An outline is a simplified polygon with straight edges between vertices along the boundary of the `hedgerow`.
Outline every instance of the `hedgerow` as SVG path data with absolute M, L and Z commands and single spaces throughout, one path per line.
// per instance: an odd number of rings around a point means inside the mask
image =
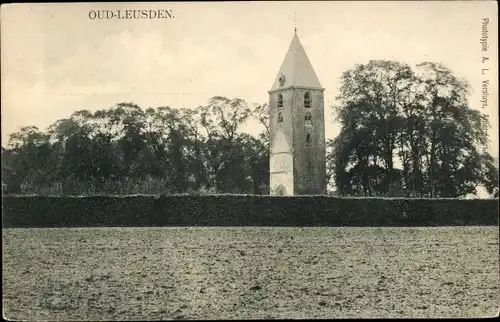
M 89 196 L 55 197 L 39 196 L 4 196 L 2 220 L 4 228 L 23 227 L 59 227 L 136 226 L 435 226 L 498 225 L 498 199 L 479 199 L 465 200 L 461 199 L 387 198 L 351 198 L 324 196 L 297 196 L 279 197 L 256 195 L 231 195 L 167 195 Z

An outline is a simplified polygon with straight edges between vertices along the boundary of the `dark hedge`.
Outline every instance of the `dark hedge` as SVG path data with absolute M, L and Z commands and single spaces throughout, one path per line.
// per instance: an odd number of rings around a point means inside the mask
M 4 228 L 37 227 L 88 227 L 115 226 L 119 227 L 160 226 L 419 226 L 498 225 L 499 200 L 419 199 L 389 198 L 348 198 L 321 196 L 305 196 L 279 197 L 248 195 L 212 195 L 208 196 L 104 196 L 70 197 L 16 196 L 4 196 L 2 220 Z

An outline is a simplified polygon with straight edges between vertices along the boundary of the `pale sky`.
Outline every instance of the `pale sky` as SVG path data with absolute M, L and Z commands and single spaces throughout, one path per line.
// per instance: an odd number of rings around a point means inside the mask
M 3 5 L 1 13 L 1 68 L 2 146 L 7 143 L 8 135 L 26 125 L 34 125 L 42 129 L 80 109 L 96 110 L 110 107 L 120 102 L 133 102 L 144 108 L 168 105 L 173 108 L 193 108 L 205 104 L 210 97 L 218 95 L 244 99 L 249 103 L 264 103 L 268 101 L 267 91 L 272 85 L 293 36 L 295 11 L 298 35 L 325 91 L 325 105 L 334 105 L 342 72 L 357 64 L 380 59 L 394 60 L 412 65 L 426 61 L 440 62 L 470 83 L 472 88 L 471 107 L 481 109 L 481 82 L 490 79 L 488 106 L 481 110 L 490 116 L 492 127 L 490 131 L 491 152 L 498 157 L 497 6 L 494 1 L 442 2 L 239 2 L 193 3 L 25 4 Z M 90 20 L 89 11 L 100 9 L 170 9 L 175 18 L 146 20 L 130 19 Z M 326 109 L 326 136 L 331 139 L 339 133 L 339 127 L 333 123 L 332 110 Z M 488 52 L 481 52 L 481 18 L 488 18 Z M 262 129 L 254 122 L 249 122 L 245 130 L 255 134 Z M 488 75 L 481 75 L 482 68 L 490 68 Z M 484 55 L 491 59 L 485 63 L 480 62 Z

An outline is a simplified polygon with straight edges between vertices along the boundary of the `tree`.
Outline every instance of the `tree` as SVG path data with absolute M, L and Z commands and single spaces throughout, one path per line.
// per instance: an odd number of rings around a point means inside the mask
M 264 127 L 264 131 L 262 131 L 259 135 L 260 140 L 262 140 L 266 146 L 267 147 L 269 147 L 270 141 L 270 132 L 269 115 L 270 113 L 269 109 L 269 105 L 270 104 L 267 103 L 263 104 L 254 104 L 254 108 L 252 112 L 252 115 L 259 123 L 261 125 Z
M 335 145 L 336 155 L 342 159 L 335 170 L 337 174 L 336 184 L 345 188 L 347 183 L 356 177 L 361 190 L 359 194 L 370 195 L 374 188 L 373 183 L 375 179 L 382 180 L 379 184 L 379 190 L 387 192 L 394 183 L 394 153 L 399 136 L 399 130 L 402 125 L 402 119 L 399 112 L 403 104 L 409 100 L 409 89 L 412 77 L 411 69 L 407 65 L 388 61 L 371 61 L 365 65 L 357 65 L 351 70 L 346 71 L 342 76 L 340 94 L 337 98 L 341 104 L 335 108 L 336 118 L 342 126 L 342 131 L 337 140 L 329 143 Z M 346 172 L 347 164 L 353 164 L 358 173 Z M 340 183 L 339 180 L 347 180 Z
M 225 192 L 247 192 L 266 193 L 269 177 L 269 159 L 267 141 L 262 137 L 255 137 L 242 133 L 241 129 L 252 112 L 244 100 L 214 97 L 209 100 L 207 105 L 192 109 L 179 109 L 163 106 L 144 110 L 134 103 L 119 103 L 112 107 L 95 111 L 80 110 L 63 119 L 57 121 L 44 132 L 34 127 L 26 127 L 11 135 L 10 148 L 3 152 L 2 176 L 8 184 L 9 192 L 23 193 L 41 188 L 62 187 L 62 194 L 113 193 L 164 193 L 207 190 Z
M 57 157 L 49 141 L 50 136 L 40 131 L 37 127 L 31 126 L 21 127 L 21 131 L 10 135 L 9 146 L 13 147 L 9 152 L 5 154 L 4 169 L 8 185 L 17 192 L 20 190 L 22 184 L 45 186 L 51 181 L 56 171 L 57 161 Z
M 425 94 L 425 99 L 422 103 L 425 113 L 425 133 L 423 137 L 424 153 L 422 160 L 424 168 L 428 170 L 421 175 L 426 178 L 425 185 L 422 189 L 422 194 L 428 196 L 458 197 L 476 193 L 476 188 L 483 180 L 485 174 L 483 165 L 487 156 L 483 151 L 487 149 L 488 139 L 487 135 L 488 121 L 487 116 L 476 110 L 471 109 L 468 105 L 467 97 L 469 93 L 469 86 L 466 82 L 455 77 L 451 71 L 440 64 L 432 63 L 424 63 L 417 66 L 419 70 L 419 80 Z
M 482 164 L 483 176 L 483 181 L 481 182 L 486 189 L 490 196 L 494 198 L 499 198 L 499 169 L 498 158 L 493 158 L 489 153 L 485 153 L 483 159 L 484 163 Z
M 132 178 L 136 178 L 141 177 L 141 167 L 138 161 L 146 148 L 146 141 L 144 136 L 145 118 L 145 113 L 138 105 L 131 103 L 118 103 L 116 107 L 105 111 L 99 111 L 94 114 L 94 117 L 99 117 L 104 121 L 103 123 L 108 125 L 108 132 L 112 132 L 107 136 L 112 140 L 116 140 L 116 144 L 122 161 L 121 165 L 117 164 L 115 168 L 118 170 L 123 169 L 123 175 Z M 117 132 L 113 133 L 109 127 L 112 127 Z M 112 148 L 108 143 L 108 149 L 112 150 Z M 98 112 L 101 112 L 99 116 Z
M 488 155 L 484 153 L 487 143 L 487 131 L 488 121 L 486 116 L 468 106 L 468 85 L 465 81 L 457 79 L 450 70 L 439 64 L 433 63 L 419 64 L 415 70 L 404 64 L 388 61 L 372 61 L 364 65 L 357 65 L 343 74 L 338 98 L 340 105 L 335 108 L 336 118 L 342 126 L 339 136 L 329 143 L 331 154 L 329 166 L 334 175 L 337 188 L 341 194 L 354 195 L 406 195 L 436 197 L 459 197 L 476 192 L 476 187 L 484 182 L 486 174 L 494 179 L 494 168 Z M 402 168 L 394 166 L 398 160 Z
M 209 185 L 215 187 L 220 191 L 228 192 L 235 189 L 234 179 L 238 177 L 238 169 L 235 165 L 235 161 L 242 158 L 242 153 L 235 148 L 235 143 L 238 137 L 240 129 L 251 115 L 251 111 L 245 101 L 240 99 L 231 99 L 218 96 L 210 98 L 207 106 L 201 107 L 200 120 L 201 125 L 205 132 L 206 137 L 205 146 L 205 153 L 207 162 L 206 166 Z

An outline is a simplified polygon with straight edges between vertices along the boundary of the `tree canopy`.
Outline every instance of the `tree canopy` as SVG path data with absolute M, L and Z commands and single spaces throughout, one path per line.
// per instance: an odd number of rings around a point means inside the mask
M 267 194 L 269 190 L 269 103 L 250 105 L 242 99 L 213 96 L 205 105 L 192 109 L 178 109 L 166 106 L 143 109 L 134 103 L 120 103 L 113 107 L 92 112 L 85 110 L 77 111 L 65 119 L 58 120 L 44 132 L 33 126 L 27 126 L 10 135 L 9 149 L 2 149 L 2 180 L 10 193 L 65 194 L 108 193 L 112 194 L 210 192 Z M 327 143 L 327 173 L 335 184 L 336 194 L 351 196 L 461 197 L 476 193 L 479 186 L 484 187 L 491 196 L 498 197 L 498 160 L 487 152 L 489 117 L 470 107 L 468 101 L 469 85 L 440 64 L 426 62 L 414 67 L 399 62 L 379 60 L 357 65 L 343 73 L 337 103 L 333 108 L 341 133 Z M 243 132 L 244 125 L 252 118 L 263 129 L 256 137 Z
M 88 193 L 178 193 L 205 190 L 210 191 L 240 193 L 267 193 L 268 177 L 268 153 L 266 140 L 253 137 L 239 131 L 243 124 L 253 115 L 245 100 L 220 97 L 212 97 L 206 106 L 201 106 L 195 109 L 180 109 L 162 107 L 143 109 L 132 103 L 120 103 L 111 108 L 99 110 L 93 113 L 85 110 L 75 112 L 69 118 L 59 120 L 49 127 L 46 133 L 33 126 L 25 127 L 10 136 L 10 147 L 3 154 L 3 164 L 4 180 L 10 192 L 19 193 L 22 185 L 25 192 L 75 194 Z
M 336 187 L 341 195 L 396 195 L 426 197 L 460 197 L 469 194 L 475 194 L 479 185 L 484 186 L 490 194 L 498 196 L 498 162 L 487 151 L 488 117 L 469 106 L 467 99 L 469 87 L 465 81 L 459 79 L 448 69 L 437 63 L 421 63 L 414 69 L 405 64 L 389 61 L 371 61 L 366 64 L 360 64 L 342 74 L 340 93 L 337 99 L 340 104 L 335 107 L 336 120 L 341 124 L 340 134 L 328 143 L 333 154 L 329 161 L 334 174 Z

